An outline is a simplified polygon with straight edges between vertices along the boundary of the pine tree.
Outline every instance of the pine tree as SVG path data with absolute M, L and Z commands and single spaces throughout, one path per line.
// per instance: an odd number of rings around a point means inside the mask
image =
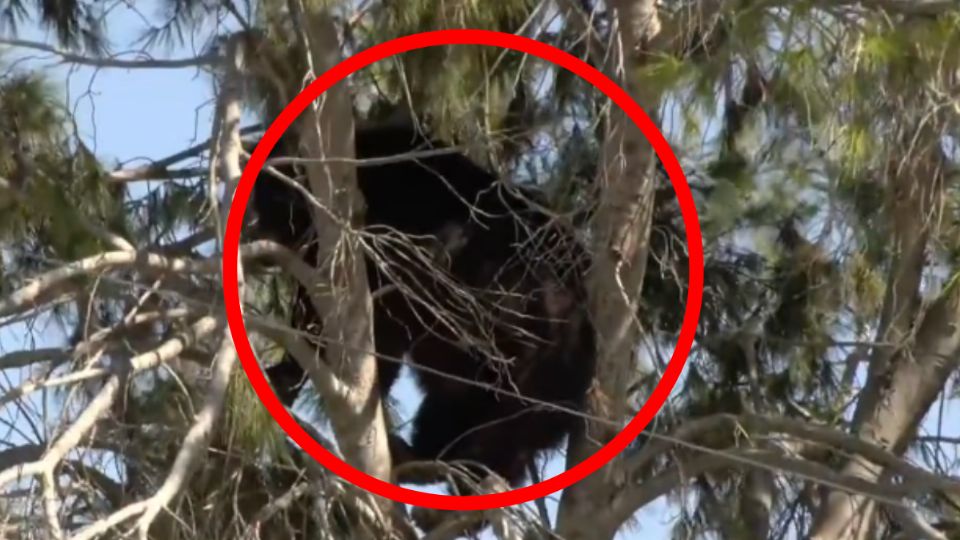
M 15 537 L 120 537 L 137 528 L 144 538 L 306 538 L 455 537 L 465 524 L 486 520 L 499 538 L 608 539 L 629 528 L 645 539 L 646 510 L 666 499 L 677 538 L 960 539 L 960 486 L 956 462 L 960 302 L 960 190 L 957 146 L 960 9 L 948 2 L 721 3 L 715 2 L 460 0 L 258 2 L 163 0 L 155 11 L 74 0 L 6 3 L 0 42 L 8 48 L 0 84 L 0 327 L 54 344 L 0 343 L 0 413 L 10 436 L 0 451 L 0 535 Z M 553 499 L 478 515 L 411 511 L 362 494 L 313 462 L 269 417 L 238 368 L 222 312 L 219 258 L 223 221 L 244 153 L 305 79 L 307 60 L 327 62 L 410 32 L 465 26 L 522 34 L 556 46 L 602 70 L 630 94 L 664 132 L 684 169 L 704 235 L 704 292 L 694 347 L 673 395 L 655 419 L 618 459 Z M 655 391 L 681 330 L 692 262 L 679 206 L 662 158 L 605 96 L 572 74 L 514 51 L 449 45 L 408 53 L 363 69 L 349 81 L 354 106 L 310 113 L 325 126 L 378 121 L 406 110 L 504 179 L 542 189 L 550 209 L 581 232 L 595 259 L 588 285 L 601 363 L 584 426 L 563 448 L 569 468 L 614 437 Z M 10 53 L 51 55 L 62 63 L 108 69 L 194 68 L 209 79 L 218 117 L 206 142 L 145 166 L 116 165 L 99 154 L 50 78 L 11 59 Z M 352 405 L 370 395 L 361 356 L 353 354 L 347 392 L 313 388 L 294 409 L 304 429 L 368 473 L 389 476 L 382 448 L 361 449 L 357 439 L 403 421 L 399 403 L 363 417 Z M 242 291 L 251 342 L 264 365 L 274 363 L 288 342 L 265 321 L 286 321 L 292 277 L 268 270 L 276 253 L 244 235 Z M 135 42 L 109 22 L 111 9 L 137 10 L 145 26 Z M 185 43 L 204 44 L 193 58 L 165 58 Z M 47 43 L 17 37 L 32 26 L 50 30 Z M 115 56 L 135 45 L 151 57 Z M 356 286 L 343 293 L 362 302 L 366 288 Z M 369 320 L 342 320 L 369 333 Z

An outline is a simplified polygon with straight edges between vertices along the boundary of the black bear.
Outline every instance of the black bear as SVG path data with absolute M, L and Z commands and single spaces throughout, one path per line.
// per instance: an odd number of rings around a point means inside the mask
M 414 419 L 411 444 L 392 436 L 391 444 L 395 465 L 410 460 L 455 462 L 487 468 L 514 485 L 520 484 L 537 454 L 555 447 L 573 427 L 592 381 L 595 358 L 594 329 L 586 314 L 583 278 L 589 260 L 573 233 L 540 209 L 543 202 L 534 190 L 509 187 L 461 153 L 452 151 L 357 167 L 358 182 L 366 203 L 365 229 L 375 241 L 367 258 L 368 279 L 374 296 L 374 332 L 380 389 L 387 396 L 400 371 L 397 359 L 408 355 L 424 399 Z M 252 201 L 262 231 L 290 248 L 301 249 L 306 261 L 317 260 L 309 242 L 312 228 L 308 204 L 298 192 L 265 171 L 254 185 Z M 395 125 L 358 129 L 355 135 L 356 157 L 361 160 L 449 147 L 424 136 L 411 126 Z M 305 374 L 289 355 L 266 372 L 282 401 L 289 405 L 295 398 Z M 294 297 L 292 326 L 314 330 L 319 321 L 302 288 Z M 419 262 L 424 247 L 439 242 L 448 257 L 445 267 L 433 268 Z M 295 147 L 285 135 L 271 155 L 290 155 Z M 399 478 L 403 482 L 428 482 L 420 477 Z M 414 239 L 409 243 L 400 243 L 398 234 Z M 295 166 L 282 171 L 295 177 Z

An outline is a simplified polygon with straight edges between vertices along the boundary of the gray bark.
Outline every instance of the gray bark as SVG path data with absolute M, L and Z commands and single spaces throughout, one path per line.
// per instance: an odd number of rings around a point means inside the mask
M 598 368 L 591 412 L 594 416 L 617 420 L 624 419 L 627 400 L 627 383 L 640 333 L 635 314 L 645 271 L 653 196 L 652 174 L 655 156 L 651 146 L 639 128 L 633 125 L 623 111 L 616 110 L 611 113 L 603 153 L 604 164 L 597 180 L 602 189 L 600 203 L 592 226 L 594 237 L 594 259 L 589 286 L 591 297 L 590 311 L 598 333 Z M 609 70 L 650 117 L 656 117 L 661 94 L 630 84 L 631 78 L 624 76 L 643 63 L 641 52 L 660 29 L 655 1 L 646 0 L 641 2 L 621 1 L 612 3 L 618 18 L 618 40 L 622 53 L 609 55 L 618 64 Z M 609 467 L 564 490 L 557 518 L 557 533 L 568 540 L 613 538 L 621 523 L 598 519 L 615 489 L 607 477 Z M 605 421 L 587 421 L 584 429 L 571 437 L 567 460 L 568 467 L 574 466 L 597 450 L 615 434 Z
M 943 388 L 951 371 L 955 369 L 960 346 L 960 337 L 956 330 L 960 317 L 956 284 L 946 289 L 923 314 L 920 299 L 920 285 L 929 237 L 936 231 L 943 193 L 943 162 L 936 129 L 928 124 L 903 137 L 905 153 L 891 160 L 888 172 L 891 177 L 888 198 L 888 211 L 891 219 L 893 263 L 878 332 L 878 342 L 893 345 L 875 348 L 870 360 L 868 378 L 854 414 L 853 432 L 862 439 L 875 443 L 899 455 L 903 453 L 921 421 Z M 867 498 L 837 491 L 827 492 L 814 524 L 811 540 L 847 539 L 868 539 L 874 536 L 876 506 Z M 884 468 L 871 463 L 860 455 L 854 455 L 842 469 L 843 473 L 872 481 L 883 479 Z M 916 139 L 924 146 L 916 148 Z

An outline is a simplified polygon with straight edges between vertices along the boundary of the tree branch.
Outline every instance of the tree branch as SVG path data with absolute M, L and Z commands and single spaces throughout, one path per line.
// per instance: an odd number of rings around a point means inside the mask
M 598 335 L 596 394 L 591 408 L 594 417 L 619 420 L 624 417 L 627 400 L 627 386 L 640 331 L 636 317 L 638 302 L 646 268 L 649 233 L 653 207 L 655 154 L 646 138 L 620 109 L 610 112 L 602 154 L 602 165 L 596 183 L 603 188 L 591 226 L 594 256 L 589 279 L 590 313 Z M 651 117 L 656 118 L 662 96 L 657 89 L 639 86 L 627 74 L 634 73 L 647 59 L 641 52 L 661 30 L 655 0 L 619 0 L 611 3 L 617 19 L 615 52 L 609 56 L 612 64 L 605 69 Z M 570 540 L 612 538 L 616 529 L 597 531 L 593 518 L 612 490 L 601 472 L 564 491 L 557 519 L 557 534 Z M 605 422 L 588 421 L 584 430 L 571 435 L 567 456 L 568 467 L 575 465 L 593 453 L 614 434 Z
M 43 43 L 19 39 L 0 38 L 0 45 L 39 51 L 59 56 L 62 62 L 104 68 L 141 69 L 172 69 L 204 67 L 212 65 L 217 58 L 213 55 L 209 55 L 190 58 L 177 59 L 122 60 L 115 58 L 98 58 L 84 56 Z M 146 54 L 141 52 L 137 54 Z
M 173 358 L 185 349 L 213 331 L 218 324 L 217 318 L 208 315 L 194 323 L 189 330 L 166 342 L 156 349 L 133 357 L 129 360 L 131 372 L 135 373 L 153 368 Z M 90 380 L 106 376 L 114 372 L 110 368 L 96 367 L 76 371 L 60 377 L 39 381 L 28 381 L 0 397 L 0 407 L 15 400 L 23 397 L 40 389 L 58 387 Z
M 820 426 L 789 418 L 754 414 L 718 414 L 685 422 L 671 435 L 651 435 L 652 440 L 638 453 L 626 459 L 623 464 L 623 474 L 637 483 L 641 480 L 644 472 L 652 465 L 654 460 L 667 454 L 678 445 L 696 451 L 704 447 L 697 445 L 700 440 L 716 440 L 717 436 L 725 432 L 733 433 L 746 433 L 751 439 L 778 433 L 787 434 L 804 442 L 827 447 L 848 454 L 859 455 L 904 477 L 904 485 L 911 491 L 922 492 L 934 489 L 960 495 L 960 478 L 936 474 L 914 465 L 881 446 L 827 426 Z
M 191 473 L 199 463 L 201 455 L 205 454 L 217 421 L 221 416 L 233 371 L 237 363 L 237 355 L 229 329 L 224 329 L 219 348 L 213 360 L 213 377 L 202 407 L 196 415 L 170 470 L 164 482 L 150 499 L 137 524 L 140 537 L 144 539 L 149 538 L 149 530 L 158 513 L 169 506 L 188 481 Z M 239 130 L 243 81 L 241 73 L 243 34 L 235 34 L 226 42 L 223 81 L 218 102 L 218 119 L 214 123 L 220 130 L 215 162 L 218 166 L 219 178 L 211 177 L 211 183 L 218 182 L 224 186 L 224 200 L 220 205 L 218 232 L 221 241 L 223 237 L 222 226 L 226 221 L 242 170 L 240 166 L 241 144 Z M 238 281 L 239 297 L 243 299 L 245 287 L 242 262 L 238 253 Z

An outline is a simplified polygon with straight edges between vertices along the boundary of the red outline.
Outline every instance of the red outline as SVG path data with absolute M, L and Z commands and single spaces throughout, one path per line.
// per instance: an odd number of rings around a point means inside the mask
M 330 470 L 361 488 L 399 502 L 445 510 L 483 510 L 519 504 L 549 495 L 581 480 L 611 460 L 639 435 L 663 405 L 681 373 L 692 344 L 698 322 L 703 290 L 703 258 L 702 241 L 696 209 L 683 172 L 669 144 L 640 106 L 623 90 L 599 71 L 573 56 L 550 45 L 517 35 L 481 30 L 454 29 L 428 32 L 402 37 L 371 47 L 343 61 L 321 75 L 291 102 L 268 129 L 252 154 L 239 183 L 227 221 L 223 259 L 224 298 L 229 327 L 243 367 L 257 395 L 283 430 L 307 452 Z M 401 487 L 367 475 L 335 457 L 307 434 L 285 410 L 272 390 L 258 364 L 249 342 L 240 309 L 237 281 L 237 262 L 241 226 L 253 184 L 267 157 L 282 134 L 307 105 L 332 86 L 358 70 L 393 55 L 426 47 L 454 44 L 485 45 L 515 50 L 535 56 L 572 71 L 610 97 L 644 133 L 662 161 L 677 195 L 685 226 L 689 253 L 689 293 L 682 327 L 676 348 L 662 378 L 637 415 L 613 440 L 587 459 L 561 474 L 533 485 L 502 493 L 473 496 L 455 496 L 427 493 Z

